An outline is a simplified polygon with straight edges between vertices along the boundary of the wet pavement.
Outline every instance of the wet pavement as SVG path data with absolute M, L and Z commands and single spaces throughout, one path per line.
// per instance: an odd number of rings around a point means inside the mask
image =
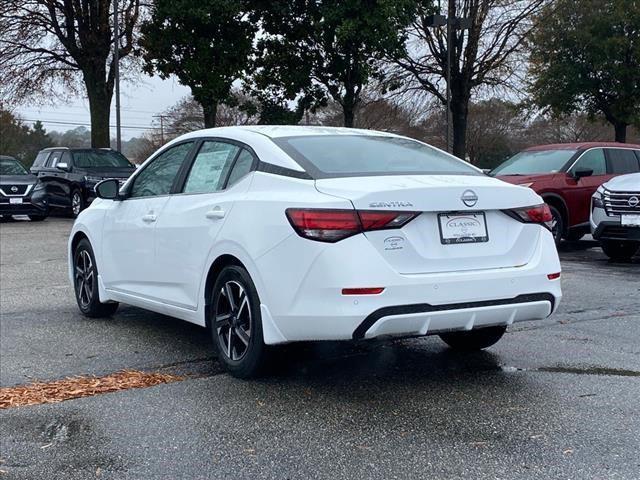
M 239 381 L 223 373 L 213 358 L 205 329 L 131 307 L 122 307 L 112 320 L 85 319 L 78 314 L 66 274 L 66 238 L 72 222 L 54 217 L 42 223 L 15 222 L 0 224 L 0 385 L 9 386 L 82 374 L 100 375 L 127 368 L 185 374 L 188 379 L 177 383 L 37 406 L 0 410 L 0 479 L 78 479 L 333 478 L 525 478 L 636 479 L 640 477 L 640 259 L 628 264 L 610 263 L 592 240 L 562 245 L 564 298 L 558 313 L 545 321 L 516 324 L 498 344 L 485 352 L 463 355 L 451 353 L 436 337 L 380 343 L 308 343 L 281 348 L 271 376 L 255 381 Z

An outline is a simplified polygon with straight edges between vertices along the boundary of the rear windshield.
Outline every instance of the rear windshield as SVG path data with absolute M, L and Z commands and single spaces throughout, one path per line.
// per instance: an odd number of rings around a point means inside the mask
M 378 175 L 417 175 L 428 174 L 483 175 L 461 160 L 419 142 L 403 138 L 361 135 L 318 135 L 277 138 L 273 141 L 302 166 L 313 178 L 327 178 Z
M 26 170 L 18 161 L 10 159 L 0 159 L 0 175 L 27 175 L 28 173 Z
M 492 175 L 523 175 L 543 173 L 553 173 L 560 172 L 570 159 L 576 154 L 577 150 L 564 150 L 554 150 L 524 151 L 517 154 L 507 160 L 491 172 Z
M 96 168 L 123 167 L 134 168 L 133 166 L 121 153 L 107 150 L 79 150 L 73 152 L 74 166 L 84 168 Z

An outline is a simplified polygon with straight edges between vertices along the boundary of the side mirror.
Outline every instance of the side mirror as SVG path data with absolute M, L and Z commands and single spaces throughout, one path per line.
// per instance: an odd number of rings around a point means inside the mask
M 71 170 L 70 169 L 69 165 L 65 162 L 60 162 L 56 164 L 56 168 L 60 170 L 67 171 Z
M 579 169 L 575 171 L 574 171 L 573 175 L 574 177 L 577 181 L 584 177 L 588 177 L 593 175 L 593 170 L 591 169 Z
M 107 179 L 98 183 L 95 187 L 95 191 L 98 198 L 114 200 L 119 198 L 119 183 L 117 179 Z

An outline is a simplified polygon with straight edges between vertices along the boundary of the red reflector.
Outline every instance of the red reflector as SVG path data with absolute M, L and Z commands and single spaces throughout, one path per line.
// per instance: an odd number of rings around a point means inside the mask
M 549 280 L 554 280 L 560 278 L 561 274 L 562 273 L 558 272 L 556 273 L 548 274 L 547 276 Z
M 373 295 L 382 293 L 384 291 L 384 287 L 374 287 L 372 288 L 346 288 L 342 289 L 342 295 Z

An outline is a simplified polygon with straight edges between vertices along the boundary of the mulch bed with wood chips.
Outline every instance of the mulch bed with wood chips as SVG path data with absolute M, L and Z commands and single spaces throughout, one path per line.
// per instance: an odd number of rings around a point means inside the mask
M 36 382 L 26 385 L 0 388 L 0 410 L 14 407 L 47 403 L 55 403 L 71 399 L 135 388 L 142 388 L 184 380 L 181 376 L 159 373 L 148 373 L 132 370 L 125 370 L 101 377 L 87 376 L 70 377 L 65 379 L 48 382 Z

